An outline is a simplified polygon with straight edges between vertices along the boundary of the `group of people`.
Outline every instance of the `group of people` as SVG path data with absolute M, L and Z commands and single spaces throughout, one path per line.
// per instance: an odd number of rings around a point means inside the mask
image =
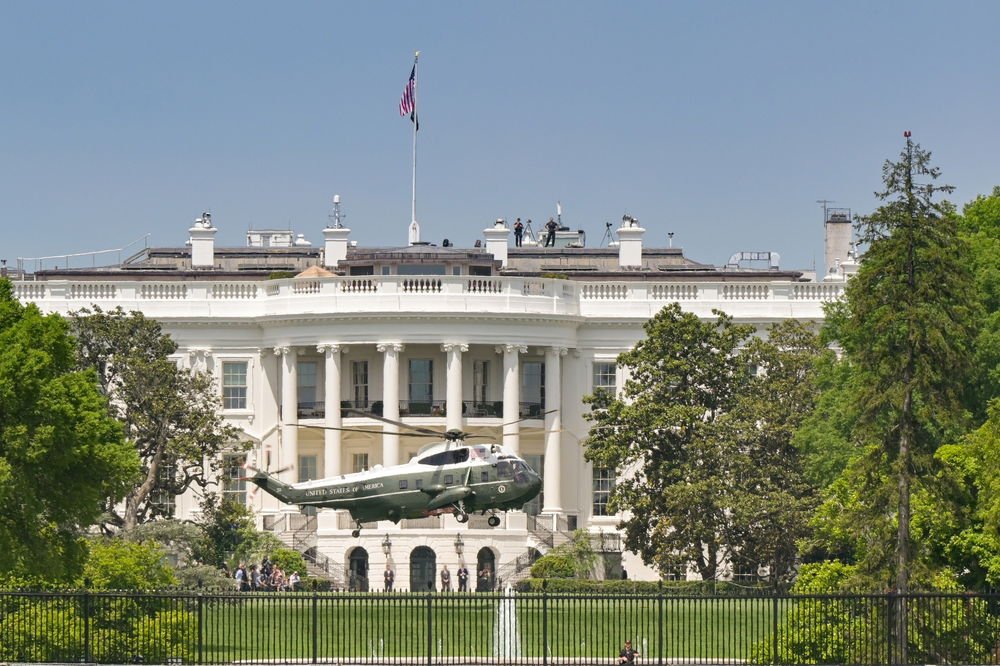
M 266 555 L 260 565 L 252 564 L 248 567 L 244 562 L 240 563 L 234 574 L 238 591 L 299 591 L 301 582 L 301 577 L 297 571 L 293 571 L 290 575 L 286 576 L 285 572 L 277 565 L 272 563 Z
M 492 572 L 488 565 L 478 572 L 476 591 L 491 591 L 493 587 L 493 579 Z M 459 567 L 455 575 L 458 592 L 465 592 L 469 591 L 470 572 L 463 562 Z M 452 580 L 452 574 L 447 565 L 443 565 L 440 574 L 440 591 L 449 592 L 453 591 Z M 390 592 L 394 590 L 395 574 L 392 568 L 388 564 L 383 574 L 384 586 L 384 591 Z
M 550 217 L 548 221 L 544 226 L 545 234 L 544 247 L 555 247 L 556 232 L 560 229 L 560 224 Z M 518 217 L 513 226 L 515 246 L 521 248 L 523 241 L 525 226 Z M 530 227 L 532 221 L 529 219 L 526 224 Z

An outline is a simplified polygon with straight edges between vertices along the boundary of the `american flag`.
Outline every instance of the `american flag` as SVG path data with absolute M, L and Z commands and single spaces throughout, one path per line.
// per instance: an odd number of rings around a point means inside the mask
M 400 116 L 410 115 L 411 121 L 415 123 L 416 129 L 419 129 L 419 121 L 417 120 L 415 94 L 415 70 L 416 64 L 414 64 L 409 78 L 399 103 Z

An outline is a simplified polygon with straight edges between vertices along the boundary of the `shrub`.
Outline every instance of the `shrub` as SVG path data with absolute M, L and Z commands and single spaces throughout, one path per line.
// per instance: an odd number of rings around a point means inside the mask
M 535 578 L 551 578 L 560 579 L 573 578 L 576 573 L 576 568 L 573 558 L 567 554 L 551 553 L 538 559 L 531 567 L 531 575 Z

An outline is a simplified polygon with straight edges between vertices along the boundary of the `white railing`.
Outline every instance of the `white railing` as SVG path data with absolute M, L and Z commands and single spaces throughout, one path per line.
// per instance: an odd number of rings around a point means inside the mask
M 491 276 L 339 276 L 322 278 L 249 281 L 92 281 L 83 280 L 19 281 L 14 284 L 16 298 L 58 311 L 71 311 L 91 302 L 106 308 L 132 303 L 156 316 L 198 313 L 190 308 L 196 304 L 205 315 L 242 316 L 250 317 L 267 315 L 277 306 L 281 312 L 308 311 L 368 312 L 412 310 L 467 313 L 488 312 L 534 313 L 547 315 L 649 318 L 667 303 L 678 302 L 700 315 L 709 316 L 713 308 L 727 309 L 738 305 L 747 316 L 822 318 L 822 305 L 843 296 L 844 285 L 834 283 L 694 281 L 645 281 L 588 282 L 559 279 Z

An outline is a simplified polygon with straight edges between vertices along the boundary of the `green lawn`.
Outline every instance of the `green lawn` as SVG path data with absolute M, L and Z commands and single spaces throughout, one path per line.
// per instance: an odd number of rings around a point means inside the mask
M 772 606 L 768 599 L 663 598 L 610 597 L 584 598 L 559 595 L 519 595 L 510 600 L 493 595 L 432 595 L 381 595 L 264 595 L 240 596 L 225 600 L 205 598 L 202 617 L 203 661 L 307 659 L 313 656 L 314 644 L 318 658 L 425 656 L 429 648 L 435 656 L 491 656 L 497 653 L 530 657 L 604 657 L 615 654 L 626 637 L 647 657 L 746 658 L 754 644 L 770 635 Z

